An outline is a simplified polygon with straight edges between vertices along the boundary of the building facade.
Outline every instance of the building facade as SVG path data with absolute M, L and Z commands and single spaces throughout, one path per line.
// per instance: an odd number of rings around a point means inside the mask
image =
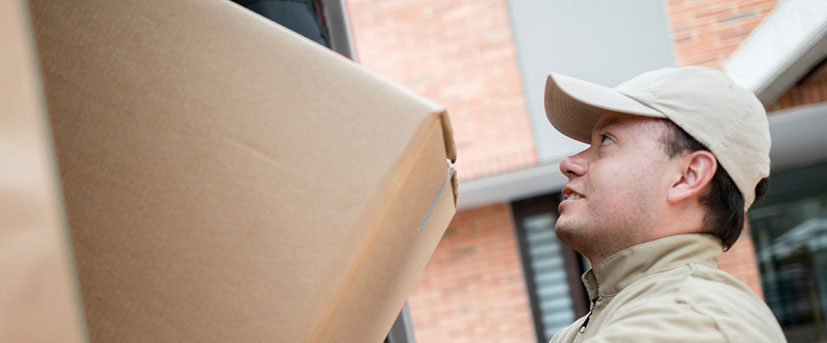
M 586 312 L 587 302 L 579 278 L 589 262 L 557 240 L 553 230 L 559 193 L 566 180 L 557 167 L 561 159 L 586 147 L 554 133 L 542 110 L 542 85 L 548 72 L 559 72 L 611 86 L 644 71 L 668 66 L 701 65 L 721 69 L 756 92 L 768 109 L 773 137 L 773 175 L 768 200 L 750 211 L 748 227 L 735 246 L 719 258 L 721 268 L 743 281 L 768 302 L 792 342 L 827 341 L 827 143 L 821 136 L 827 136 L 827 80 L 825 27 L 827 10 L 812 1 L 740 0 L 653 0 L 629 2 L 600 1 L 577 4 L 563 1 L 493 0 L 400 0 L 388 1 L 346 0 L 357 59 L 364 66 L 446 106 L 451 114 L 459 156 L 456 166 L 460 182 L 460 208 L 409 298 L 416 339 L 420 342 L 541 342 Z M 766 62 L 766 46 L 779 47 L 779 38 L 789 49 L 773 49 L 775 64 Z

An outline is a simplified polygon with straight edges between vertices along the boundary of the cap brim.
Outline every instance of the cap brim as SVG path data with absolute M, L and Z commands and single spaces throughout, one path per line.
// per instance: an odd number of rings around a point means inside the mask
M 552 73 L 548 77 L 545 90 L 545 110 L 550 123 L 561 133 L 580 142 L 590 143 L 591 131 L 598 120 L 603 110 L 608 110 L 618 112 L 651 117 L 666 118 L 663 114 L 625 95 L 614 89 L 559 74 Z

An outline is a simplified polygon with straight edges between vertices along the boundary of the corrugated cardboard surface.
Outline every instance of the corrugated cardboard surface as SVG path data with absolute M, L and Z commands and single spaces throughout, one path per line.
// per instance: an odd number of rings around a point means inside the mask
M 153 1 L 81 0 L 69 2 L 33 0 L 32 11 L 90 336 L 99 342 L 228 342 L 381 341 L 455 211 L 455 183 L 446 161 L 456 158 L 446 113 L 436 105 L 370 73 L 338 55 L 229 2 L 214 0 Z
M 424 138 L 402 163 L 411 165 L 399 169 L 409 171 L 397 176 L 395 190 L 377 210 L 376 221 L 364 226 L 372 229 L 361 251 L 355 254 L 356 259 L 350 266 L 343 286 L 338 290 L 321 323 L 315 329 L 310 342 L 357 342 L 366 341 L 361 337 L 377 337 L 380 342 L 390 327 L 379 326 L 367 328 L 373 331 L 363 336 L 349 321 L 341 318 L 357 318 L 361 321 L 376 322 L 397 315 L 417 278 L 455 212 L 451 181 L 452 174 L 447 170 L 442 139 L 442 131 L 438 120 L 432 120 L 426 127 Z M 436 201 L 435 211 L 431 212 L 423 232 L 418 232 L 416 227 L 422 219 L 422 214 L 432 201 Z M 433 192 L 423 191 L 441 183 L 446 186 L 435 200 Z M 404 299 L 393 306 L 387 307 L 387 299 Z M 357 294 L 350 293 L 353 288 L 365 290 Z
M 69 235 L 64 216 L 57 170 L 43 97 L 26 1 L 0 1 L 0 342 L 82 342 L 84 337 L 81 303 L 70 245 Z

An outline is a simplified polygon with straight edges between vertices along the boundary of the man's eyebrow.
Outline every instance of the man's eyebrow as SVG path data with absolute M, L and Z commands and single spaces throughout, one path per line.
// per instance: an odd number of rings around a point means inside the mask
M 618 120 L 615 118 L 611 118 L 595 126 L 594 129 L 595 132 L 599 132 L 604 130 L 609 127 L 617 124 Z

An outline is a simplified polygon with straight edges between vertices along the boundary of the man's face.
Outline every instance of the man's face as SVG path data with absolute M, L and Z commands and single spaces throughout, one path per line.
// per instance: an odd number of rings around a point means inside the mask
M 662 145 L 663 137 L 666 127 L 657 119 L 604 111 L 592 132 L 591 146 L 578 154 L 569 157 L 559 164 L 561 170 L 570 180 L 563 190 L 564 199 L 558 207 L 560 215 L 557 221 L 556 230 L 558 237 L 594 262 L 625 248 L 649 240 L 658 214 L 665 201 L 669 184 L 666 171 L 671 165 Z

